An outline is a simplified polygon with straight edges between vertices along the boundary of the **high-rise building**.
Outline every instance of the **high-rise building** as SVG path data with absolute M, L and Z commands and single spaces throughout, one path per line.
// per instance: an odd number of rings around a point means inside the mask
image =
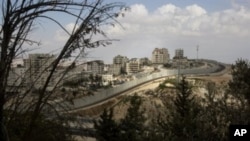
M 26 71 L 24 67 L 20 65 L 15 66 L 17 67 L 11 67 L 10 72 L 9 70 L 8 82 L 8 86 L 22 86 L 24 85 L 23 80 L 24 82 L 25 71 Z
M 104 62 L 101 60 L 93 60 L 95 61 L 90 61 L 85 63 L 84 66 L 85 64 L 85 70 L 94 74 L 103 74 L 104 72 Z
M 130 61 L 126 63 L 126 70 L 127 74 L 129 74 L 138 73 L 140 70 L 140 62 L 137 58 L 137 60 L 133 59 L 131 60 Z
M 155 64 L 164 64 L 169 62 L 170 57 L 167 49 L 165 48 L 160 48 L 162 49 L 158 48 L 155 48 L 153 52 L 152 53 L 152 63 Z
M 46 54 L 29 54 L 29 58 L 28 59 L 24 59 L 24 66 L 26 70 L 25 77 L 25 81 L 28 85 L 31 84 L 33 85 L 34 83 L 34 87 L 38 88 L 42 86 L 45 82 L 50 72 L 51 66 L 54 60 L 55 60 L 55 56 L 54 55 Z M 51 80 L 50 83 L 51 85 L 53 82 L 53 80 Z
M 118 55 L 114 57 L 113 60 L 113 64 L 118 65 L 116 64 L 121 65 L 121 71 L 119 72 L 123 73 L 127 71 L 125 70 L 126 68 L 126 63 L 129 62 L 129 59 L 125 56 Z
M 184 57 L 184 53 L 183 49 L 176 49 L 175 52 L 175 56 L 173 57 L 172 66 L 174 68 L 182 68 L 180 69 L 188 68 L 190 66 L 190 62 L 189 64 L 187 57 Z
M 127 63 L 129 60 L 126 56 L 125 56 L 118 55 L 114 57 L 113 60 L 113 64 L 119 64 L 123 65 Z
M 143 66 L 146 65 L 150 65 L 151 64 L 151 60 L 149 58 L 145 57 L 144 58 L 140 58 L 140 60 L 139 60 L 141 65 Z
M 175 53 L 174 59 L 180 59 L 184 58 L 184 53 L 183 49 L 177 49 L 176 48 Z
M 121 74 L 121 70 L 122 68 L 121 64 L 110 64 L 108 67 L 107 72 L 108 74 L 112 74 L 117 75 Z

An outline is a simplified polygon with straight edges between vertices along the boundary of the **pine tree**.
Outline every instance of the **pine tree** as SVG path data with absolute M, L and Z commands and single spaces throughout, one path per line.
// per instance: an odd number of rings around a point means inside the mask
M 144 123 L 146 119 L 145 119 L 144 115 L 144 111 L 142 111 L 140 107 L 141 107 L 142 101 L 141 97 L 135 95 L 131 97 L 130 102 L 130 106 L 127 111 L 127 113 L 124 119 L 121 120 L 120 125 L 121 133 L 120 137 L 120 141 L 138 141 L 143 139 L 144 133 Z
M 98 141 L 115 141 L 119 140 L 118 137 L 118 136 L 120 132 L 117 124 L 113 118 L 113 109 L 110 109 L 109 112 L 106 108 L 100 117 L 100 120 L 94 122 L 94 127 L 96 130 L 96 137 Z
M 100 115 L 100 120 L 96 121 L 94 125 L 96 132 L 96 137 L 98 141 L 139 141 L 143 140 L 144 134 L 144 123 L 146 119 L 144 116 L 144 111 L 141 110 L 142 98 L 136 95 L 135 96 L 129 97 L 130 107 L 129 107 L 125 116 L 120 122 L 116 122 L 113 118 L 113 109 L 110 109 L 109 111 L 105 109 L 101 116 Z
M 236 98 L 238 98 L 242 97 L 247 100 L 249 105 L 250 105 L 250 70 L 250 64 L 247 60 L 243 60 L 241 59 L 235 62 L 237 63 L 234 65 L 232 65 L 232 70 L 231 72 L 232 76 L 232 80 L 228 83 L 229 87 L 229 93 L 233 94 Z
M 170 110 L 165 120 L 161 119 L 158 122 L 163 131 L 165 135 L 165 139 L 168 140 L 177 140 L 175 141 L 184 140 L 199 140 L 198 137 L 200 133 L 201 129 L 199 127 L 199 116 L 200 112 L 199 105 L 196 103 L 194 95 L 192 94 L 192 90 L 190 86 L 186 80 L 184 76 L 176 88 L 177 90 L 176 96 L 173 100 L 173 109 L 170 109 Z
M 234 101 L 235 100 L 239 102 L 235 104 L 237 106 L 235 106 L 230 109 L 234 108 L 234 111 L 231 110 L 231 114 L 232 116 L 231 120 L 231 124 L 250 124 L 250 99 L 250 62 L 247 60 L 240 59 L 236 61 L 236 62 L 232 67 L 231 69 L 232 79 L 228 84 L 228 89 L 227 93 L 233 96 Z

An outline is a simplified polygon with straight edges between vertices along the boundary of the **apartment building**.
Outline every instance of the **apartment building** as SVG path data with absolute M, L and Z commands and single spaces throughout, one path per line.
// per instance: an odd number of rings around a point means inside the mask
M 51 70 L 51 65 L 55 59 L 55 57 L 54 55 L 46 54 L 29 54 L 29 55 L 28 59 L 24 59 L 24 67 L 26 70 L 25 77 L 25 81 L 27 85 L 34 85 L 35 88 L 38 88 L 42 86 L 45 82 Z M 51 81 L 50 80 L 50 85 L 54 85 L 54 78 L 53 77 Z
M 113 64 L 119 64 L 123 65 L 127 63 L 129 60 L 126 56 L 125 56 L 118 55 L 114 57 L 113 60 Z
M 127 63 L 126 64 L 126 73 L 129 74 L 138 73 L 140 70 L 141 64 L 140 66 L 140 62 L 137 58 L 137 60 L 133 59 L 131 60 Z
M 107 67 L 107 72 L 108 74 L 119 75 L 121 74 L 122 66 L 121 64 L 109 64 Z
M 151 65 L 151 62 L 149 58 L 145 57 L 143 58 L 141 58 L 139 59 L 140 63 L 142 66 L 147 65 Z
M 180 59 L 184 58 L 184 53 L 183 49 L 176 49 L 175 52 L 175 57 L 174 55 L 173 59 Z
M 12 67 L 9 72 L 8 81 L 8 86 L 12 87 L 15 86 L 24 86 L 24 77 L 26 72 L 26 68 L 25 70 L 24 66 L 18 65 L 19 66 Z
M 153 52 L 152 53 L 152 63 L 155 64 L 164 64 L 169 62 L 170 58 L 170 56 L 167 49 L 165 48 L 155 48 Z
M 184 56 L 184 52 L 183 49 L 176 49 L 175 52 L 175 56 L 173 57 L 172 66 L 174 68 L 182 68 L 180 69 L 188 68 L 190 67 L 190 63 L 192 63 L 188 61 L 187 57 Z
M 93 60 L 95 61 L 91 61 L 84 63 L 84 70 L 88 72 L 90 72 L 94 74 L 103 74 L 104 72 L 104 62 L 101 60 Z

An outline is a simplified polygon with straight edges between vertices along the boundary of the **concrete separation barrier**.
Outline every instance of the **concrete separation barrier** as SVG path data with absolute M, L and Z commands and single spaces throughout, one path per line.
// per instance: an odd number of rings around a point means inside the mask
M 212 73 L 218 72 L 226 68 L 225 67 L 222 63 L 221 63 L 211 60 L 201 60 L 204 62 L 211 65 L 207 65 L 207 67 L 187 69 L 179 69 L 181 70 L 173 69 L 163 69 L 162 68 L 160 72 L 153 73 L 144 77 L 139 78 L 131 81 L 126 82 L 114 88 L 104 89 L 93 95 L 84 97 L 77 99 L 73 99 L 72 103 L 68 102 L 64 102 L 59 105 L 63 105 L 67 106 L 67 109 L 71 109 L 68 111 L 80 109 L 106 100 L 116 96 L 128 90 L 148 82 L 164 77 L 178 75 L 178 73 L 181 74 L 185 75 L 189 74 L 198 75 L 208 75 Z M 60 112 L 64 109 L 60 109 L 63 107 L 57 108 Z

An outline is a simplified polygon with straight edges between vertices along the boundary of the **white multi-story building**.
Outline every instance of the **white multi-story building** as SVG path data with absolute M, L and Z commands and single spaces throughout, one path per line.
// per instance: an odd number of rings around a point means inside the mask
M 129 74 L 138 73 L 140 70 L 140 61 L 138 60 L 131 60 L 127 63 L 126 64 L 126 73 Z
M 108 67 L 107 72 L 108 74 L 119 75 L 121 74 L 122 66 L 121 64 L 110 64 Z
M 158 48 L 155 48 L 153 52 L 152 53 L 152 63 L 155 64 L 164 64 L 169 62 L 170 57 L 167 49 L 165 48 L 160 48 L 162 49 Z
M 24 84 L 25 79 L 24 78 L 26 70 L 23 66 L 15 66 L 17 67 L 12 67 L 10 70 L 8 78 L 8 86 L 23 86 Z
M 126 72 L 125 68 L 126 70 L 126 63 L 129 62 L 129 59 L 125 56 L 118 55 L 114 57 L 113 60 L 113 64 L 114 64 L 118 65 L 116 64 L 121 65 L 121 68 L 120 73 L 122 73 Z
M 94 74 L 103 74 L 104 72 L 104 62 L 101 60 L 93 60 L 95 61 L 91 61 L 84 63 L 84 70 L 88 72 L 90 72 Z

